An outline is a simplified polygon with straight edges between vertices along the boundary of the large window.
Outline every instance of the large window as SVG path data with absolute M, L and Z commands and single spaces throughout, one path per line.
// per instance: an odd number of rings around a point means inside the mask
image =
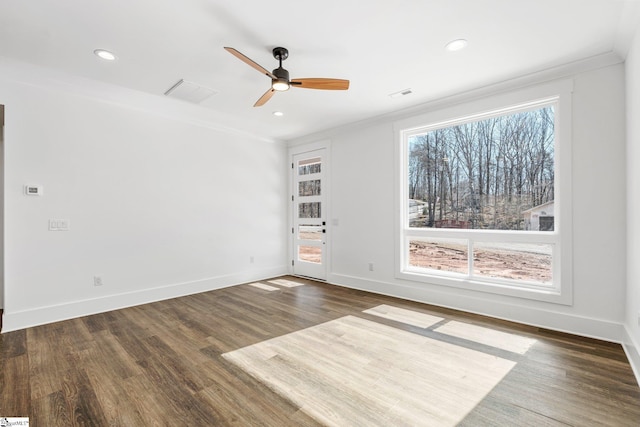
M 398 261 L 398 273 L 401 278 L 564 303 L 570 303 L 570 282 L 570 274 L 563 274 L 561 268 L 564 258 L 570 258 L 567 220 L 569 209 L 568 174 L 562 172 L 563 167 L 570 168 L 569 155 L 560 155 L 562 138 L 561 126 L 569 126 L 568 120 L 560 121 L 562 103 L 568 103 L 559 94 L 534 101 L 529 101 L 433 123 L 401 129 L 399 147 L 401 203 Z

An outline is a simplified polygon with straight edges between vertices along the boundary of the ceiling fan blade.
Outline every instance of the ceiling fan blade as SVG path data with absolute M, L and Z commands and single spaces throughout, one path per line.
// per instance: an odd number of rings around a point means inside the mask
M 262 95 L 254 105 L 254 107 L 258 107 L 264 105 L 273 95 L 276 91 L 272 88 L 269 89 L 269 90 Z
M 223 48 L 242 61 L 249 65 L 263 74 L 268 76 L 273 79 L 277 79 L 272 73 L 249 58 L 240 52 L 233 48 L 229 47 L 225 47 Z
M 338 79 L 322 78 L 303 78 L 299 79 L 295 79 L 291 80 L 290 84 L 295 87 L 314 89 L 327 90 L 347 90 L 349 87 L 349 80 Z

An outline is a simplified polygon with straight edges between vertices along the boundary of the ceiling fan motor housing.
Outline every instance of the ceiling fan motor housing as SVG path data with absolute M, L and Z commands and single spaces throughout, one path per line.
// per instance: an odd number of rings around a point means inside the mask
M 273 75 L 276 76 L 278 81 L 284 81 L 289 82 L 289 71 L 281 67 L 280 67 L 273 70 Z
M 272 74 L 277 78 L 272 80 L 272 88 L 277 91 L 287 91 L 290 87 L 289 72 L 285 69 L 281 67 L 274 69 Z

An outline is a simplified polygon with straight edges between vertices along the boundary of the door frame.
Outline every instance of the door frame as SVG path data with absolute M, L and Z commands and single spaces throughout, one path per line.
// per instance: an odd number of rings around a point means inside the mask
M 325 249 L 325 258 L 323 263 L 324 269 L 324 277 L 310 277 L 317 280 L 327 281 L 331 270 L 331 243 L 332 239 L 331 220 L 331 140 L 322 140 L 311 143 L 290 146 L 288 150 L 288 164 L 294 164 L 294 156 L 297 156 L 319 150 L 324 149 L 323 164 L 323 175 L 322 190 L 324 194 L 324 206 L 322 206 L 323 215 L 326 222 Z M 295 169 L 291 167 L 289 171 L 288 213 L 289 230 L 294 230 L 294 220 L 293 195 L 295 175 Z M 288 242 L 290 259 L 289 266 L 289 273 L 295 276 L 293 263 L 296 258 L 295 233 L 290 231 Z

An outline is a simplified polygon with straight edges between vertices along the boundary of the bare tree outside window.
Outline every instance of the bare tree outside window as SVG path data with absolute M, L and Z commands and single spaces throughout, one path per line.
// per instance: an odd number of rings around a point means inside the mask
M 542 108 L 448 127 L 409 137 L 408 142 L 408 194 L 410 203 L 415 207 L 410 212 L 410 227 L 460 228 L 498 230 L 531 230 L 534 225 L 537 230 L 553 231 L 552 216 L 552 207 L 548 206 L 554 199 L 554 106 Z M 533 217 L 540 214 L 535 208 L 547 204 L 542 227 L 539 222 L 531 222 Z

